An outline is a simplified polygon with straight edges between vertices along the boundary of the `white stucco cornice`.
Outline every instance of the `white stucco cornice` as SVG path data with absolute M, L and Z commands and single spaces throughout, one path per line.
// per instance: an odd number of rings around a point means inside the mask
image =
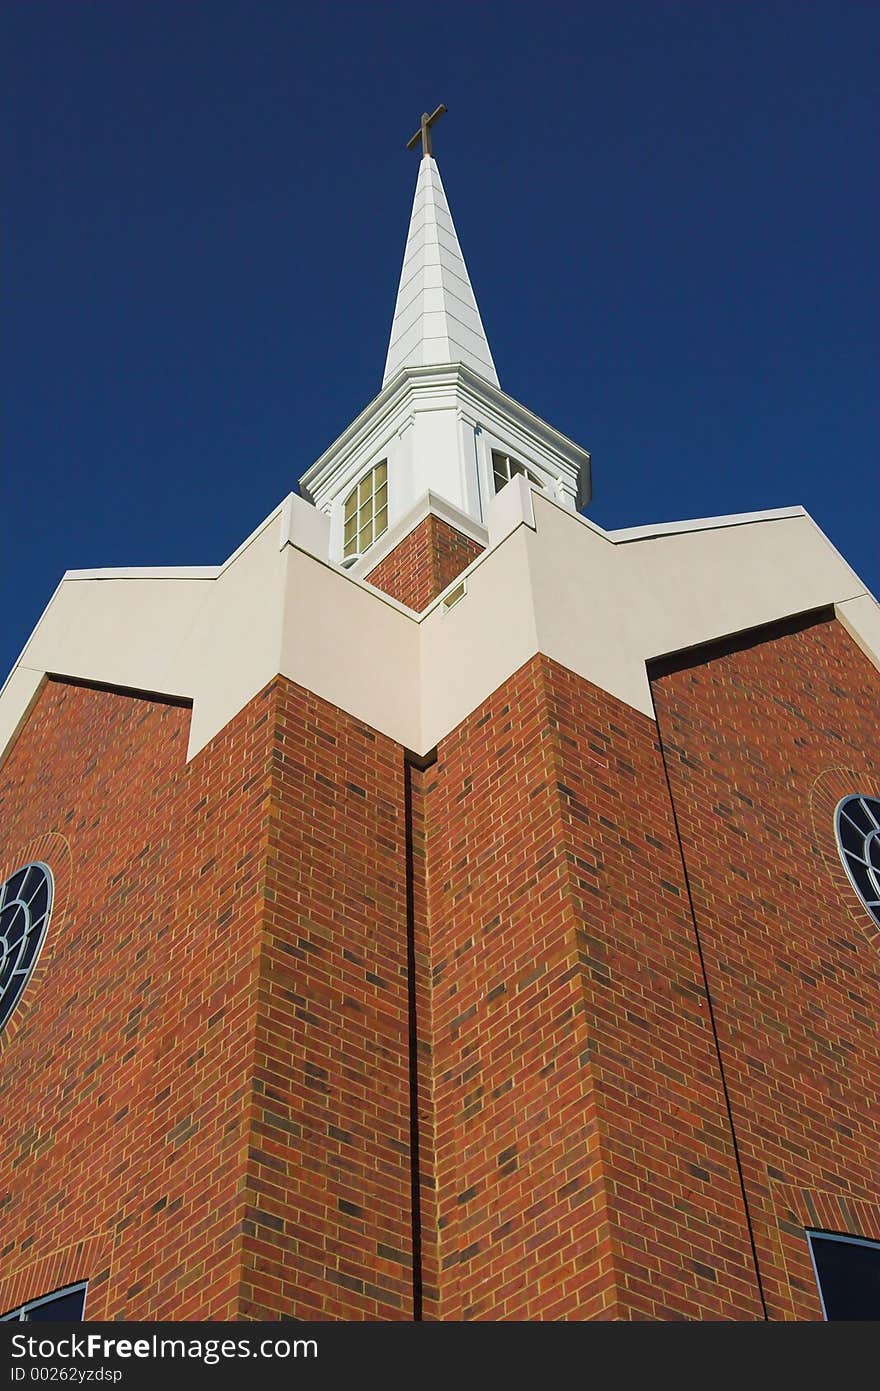
M 648 524 L 630 528 L 616 529 L 607 532 L 609 539 L 619 544 L 644 541 L 659 537 L 694 531 L 711 530 L 808 515 L 802 505 L 784 508 L 770 509 L 682 521 Z
M 485 548 L 453 583 L 454 606 L 441 594 L 421 615 L 328 558 L 329 518 L 296 496 L 286 498 L 223 566 L 68 572 L 55 592 L 0 694 L 0 751 L 9 749 L 47 675 L 191 701 L 189 756 L 193 757 L 276 675 L 287 677 L 417 753 L 427 752 L 531 657 L 540 652 L 652 719 L 648 662 L 808 611 L 834 606 L 842 625 L 880 670 L 880 607 L 802 507 L 723 517 L 608 533 L 517 477 L 494 497 L 487 519 Z M 448 512 L 448 503 L 434 498 L 433 509 Z
M 65 581 L 78 581 L 126 579 L 162 579 L 175 580 L 184 579 L 215 580 L 223 567 L 219 566 L 168 566 L 166 567 L 113 567 L 67 570 L 64 575 Z

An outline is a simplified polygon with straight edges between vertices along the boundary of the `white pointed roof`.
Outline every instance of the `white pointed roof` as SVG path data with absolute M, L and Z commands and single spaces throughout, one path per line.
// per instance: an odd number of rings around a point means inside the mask
M 401 368 L 461 362 L 497 387 L 498 378 L 436 163 L 430 155 L 422 156 L 383 379 L 383 388 Z

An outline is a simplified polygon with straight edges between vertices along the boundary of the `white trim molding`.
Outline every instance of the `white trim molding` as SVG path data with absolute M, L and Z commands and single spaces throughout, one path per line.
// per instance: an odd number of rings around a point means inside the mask
M 299 497 L 289 495 L 223 566 L 68 572 L 58 587 L 0 694 L 0 750 L 9 748 L 49 674 L 192 701 L 189 754 L 192 758 L 276 675 L 286 676 L 419 754 L 429 750 L 530 658 L 540 651 L 651 718 L 653 711 L 646 662 L 814 608 L 834 605 L 841 622 L 870 660 L 880 669 L 880 608 L 802 507 L 607 533 L 517 476 L 488 503 L 484 528 L 431 492 L 418 499 L 383 541 L 390 548 L 423 517 L 433 512 L 486 547 L 420 615 L 363 578 L 383 555 L 377 547 L 348 572 L 329 559 L 329 518 Z M 444 601 L 464 579 L 465 591 L 453 606 Z

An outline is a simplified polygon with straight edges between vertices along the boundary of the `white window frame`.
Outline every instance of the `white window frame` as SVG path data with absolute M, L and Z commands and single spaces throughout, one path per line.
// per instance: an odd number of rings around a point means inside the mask
M 364 471 L 351 486 L 341 502 L 342 534 L 341 543 L 341 562 L 347 567 L 355 564 L 388 529 L 389 522 L 388 501 L 388 457 L 377 461 Z M 364 493 L 364 484 L 369 484 L 368 490 Z
M 493 494 L 497 495 L 507 483 L 511 481 L 514 476 L 522 475 L 531 483 L 540 488 L 544 489 L 544 482 L 531 464 L 516 455 L 509 453 L 506 447 L 498 448 L 490 444 L 489 461 Z M 507 477 L 499 488 L 496 481 L 496 458 L 503 460 Z

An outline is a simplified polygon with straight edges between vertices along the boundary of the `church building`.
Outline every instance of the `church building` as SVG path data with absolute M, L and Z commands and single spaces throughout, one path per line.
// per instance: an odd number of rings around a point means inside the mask
M 608 531 L 590 521 L 591 454 L 502 389 L 430 144 L 437 113 L 421 118 L 419 171 L 381 389 L 251 535 L 220 565 L 66 571 L 0 694 L 0 1315 L 11 1320 L 779 1320 L 880 1317 L 880 608 L 858 577 L 801 506 Z

